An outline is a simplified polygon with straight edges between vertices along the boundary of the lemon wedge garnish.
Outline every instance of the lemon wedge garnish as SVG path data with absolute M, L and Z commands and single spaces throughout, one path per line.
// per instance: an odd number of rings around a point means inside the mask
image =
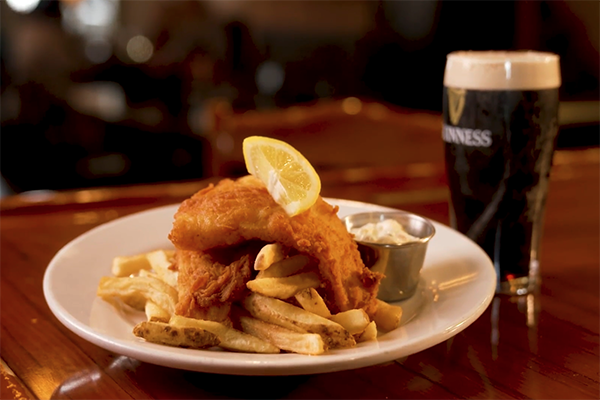
M 262 181 L 275 201 L 282 206 L 288 215 L 293 216 L 309 209 L 318 199 L 321 187 L 320 178 L 308 160 L 298 151 L 286 142 L 262 136 L 250 136 L 243 141 L 243 154 L 248 172 Z

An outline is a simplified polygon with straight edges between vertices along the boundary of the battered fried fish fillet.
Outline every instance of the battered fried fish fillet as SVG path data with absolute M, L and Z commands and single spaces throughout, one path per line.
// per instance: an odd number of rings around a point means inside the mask
M 239 245 L 247 241 L 258 240 L 267 243 L 278 243 L 316 258 L 319 263 L 319 271 L 325 286 L 325 300 L 333 313 L 361 307 L 371 316 L 376 312 L 376 296 L 382 275 L 371 271 L 364 266 L 356 244 L 337 215 L 338 207 L 333 207 L 321 198 L 308 210 L 291 218 L 275 201 L 261 182 L 252 176 L 246 176 L 236 181 L 225 179 L 200 191 L 182 203 L 176 214 L 169 238 L 177 249 L 204 253 L 213 249 Z M 189 291 L 179 294 L 183 298 L 188 298 L 195 289 L 193 285 L 180 286 L 180 291 Z M 194 273 L 188 270 L 184 275 Z M 183 273 L 180 266 L 180 278 Z
M 179 272 L 178 279 L 179 300 L 174 313 L 187 317 L 220 322 L 228 325 L 232 324 L 229 317 L 232 302 L 241 300 L 246 287 L 246 282 L 251 278 L 255 256 L 260 249 L 259 244 L 250 243 L 237 247 L 204 252 L 184 250 L 177 250 L 175 258 L 176 267 Z

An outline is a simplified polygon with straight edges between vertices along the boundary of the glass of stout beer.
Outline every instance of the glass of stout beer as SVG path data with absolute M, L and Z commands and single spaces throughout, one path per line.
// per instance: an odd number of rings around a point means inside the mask
M 551 162 L 558 130 L 558 89 L 561 83 L 559 56 L 550 53 L 532 52 L 466 51 L 448 53 L 444 77 L 443 100 L 443 139 L 445 147 L 446 172 L 450 189 L 450 225 L 478 243 L 487 253 L 494 263 L 498 279 L 497 293 L 520 295 L 535 292 L 539 287 L 539 250 Z

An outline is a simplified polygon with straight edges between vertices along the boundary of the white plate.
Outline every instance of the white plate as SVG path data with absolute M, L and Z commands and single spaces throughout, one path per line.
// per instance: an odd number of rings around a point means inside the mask
M 385 362 L 413 354 L 442 342 L 463 330 L 480 316 L 494 297 L 496 279 L 492 263 L 485 253 L 473 242 L 445 225 L 435 223 L 436 234 L 429 244 L 419 289 L 414 297 L 402 303 L 405 310 L 403 326 L 379 337 L 377 341 L 364 342 L 351 349 L 334 350 L 318 356 L 291 354 L 262 355 L 210 350 L 194 350 L 171 347 L 144 342 L 132 334 L 133 325 L 144 318 L 143 313 L 128 314 L 117 310 L 95 296 L 100 277 L 110 275 L 112 257 L 119 255 L 131 255 L 156 249 L 172 247 L 167 238 L 177 205 L 154 209 L 118 219 L 95 228 L 75 239 L 59 251 L 50 263 L 45 273 L 43 287 L 46 300 L 54 315 L 69 329 L 83 338 L 107 350 L 143 361 L 165 366 L 195 371 L 245 375 L 288 375 L 322 373 L 363 367 Z M 344 200 L 326 199 L 329 203 L 340 206 L 339 216 L 368 211 L 391 210 L 380 206 Z

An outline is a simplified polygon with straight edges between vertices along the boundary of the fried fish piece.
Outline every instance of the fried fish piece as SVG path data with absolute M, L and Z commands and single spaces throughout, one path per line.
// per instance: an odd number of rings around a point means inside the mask
M 241 299 L 247 283 L 251 277 L 253 264 L 258 248 L 252 244 L 225 251 L 202 252 L 185 250 L 177 250 L 175 258 L 175 262 L 179 271 L 178 280 L 179 300 L 175 308 L 175 314 L 192 318 L 220 322 L 230 326 L 229 315 L 232 302 Z
M 320 197 L 310 209 L 293 217 L 288 216 L 282 207 L 277 204 L 262 183 L 251 175 L 235 180 L 225 179 L 200 191 L 182 203 L 175 215 L 173 227 L 168 237 L 178 250 L 205 252 L 213 249 L 239 245 L 247 241 L 258 240 L 264 243 L 278 243 L 315 258 L 319 264 L 319 271 L 325 286 L 325 300 L 331 311 L 335 313 L 361 307 L 370 315 L 374 315 L 377 306 L 376 297 L 382 275 L 371 271 L 363 264 L 356 243 L 337 215 L 338 208 L 330 205 Z

